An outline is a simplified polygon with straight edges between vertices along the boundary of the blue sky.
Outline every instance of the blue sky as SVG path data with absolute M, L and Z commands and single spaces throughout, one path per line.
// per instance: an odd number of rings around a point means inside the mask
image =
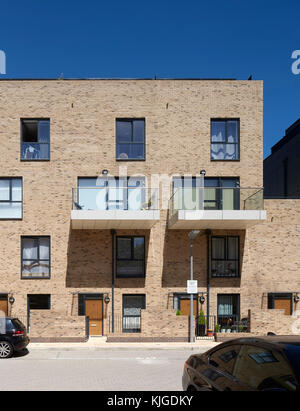
M 222 0 L 166 0 L 87 0 L 83 1 L 33 0 L 2 1 L 0 12 L 0 49 L 5 51 L 7 59 L 7 74 L 0 78 L 58 78 L 62 72 L 66 77 L 164 77 L 236 78 L 247 79 L 251 73 L 254 79 L 264 79 L 264 155 L 268 155 L 273 144 L 284 135 L 285 129 L 300 117 L 299 97 L 300 77 L 291 73 L 292 51 L 300 49 L 300 4 L 298 0 Z

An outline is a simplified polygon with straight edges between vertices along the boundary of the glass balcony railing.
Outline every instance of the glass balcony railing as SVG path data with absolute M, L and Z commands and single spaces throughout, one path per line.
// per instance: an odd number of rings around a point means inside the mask
M 189 188 L 177 188 L 170 200 L 170 209 L 171 215 L 175 214 L 178 210 L 264 210 L 264 205 L 263 188 L 251 188 L 229 187 L 193 187 Z
M 158 189 L 142 187 L 78 187 L 73 189 L 73 210 L 131 210 L 133 211 L 158 210 Z

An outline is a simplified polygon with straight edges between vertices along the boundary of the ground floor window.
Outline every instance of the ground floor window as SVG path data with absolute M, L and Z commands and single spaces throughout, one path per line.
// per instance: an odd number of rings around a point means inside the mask
M 218 324 L 221 326 L 230 327 L 236 323 L 240 321 L 240 294 L 218 294 L 217 299 L 217 305 Z
M 123 295 L 123 332 L 141 332 L 141 310 L 146 308 L 146 299 L 144 294 L 140 295 Z
M 28 306 L 29 310 L 50 310 L 51 306 L 51 298 L 50 294 L 29 294 L 28 297 Z
M 287 315 L 291 315 L 292 313 L 292 293 L 269 293 L 268 296 L 268 309 L 279 309 L 284 310 L 284 314 Z

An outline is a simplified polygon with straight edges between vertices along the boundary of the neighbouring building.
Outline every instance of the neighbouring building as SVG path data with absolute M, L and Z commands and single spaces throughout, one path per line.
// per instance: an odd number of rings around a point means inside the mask
M 105 335 L 109 340 L 180 341 L 187 340 L 189 331 L 190 297 L 187 293 L 187 281 L 190 277 L 190 231 L 201 230 L 193 241 L 194 279 L 198 281 L 197 291 L 193 295 L 196 335 L 206 335 L 209 330 L 246 331 L 256 334 L 267 331 L 291 333 L 300 289 L 300 263 L 298 259 L 300 243 L 300 202 L 295 199 L 264 199 L 263 186 L 263 83 L 258 81 L 214 80 L 163 80 L 88 79 L 80 80 L 0 80 L 0 137 L 2 144 L 0 167 L 0 310 L 11 316 L 17 316 L 27 324 L 32 340 L 82 340 L 88 335 Z
M 264 160 L 264 180 L 265 198 L 300 198 L 300 181 L 299 177 L 300 173 L 300 119 L 299 119 L 287 129 L 285 136 L 274 145 L 271 150 L 271 154 Z

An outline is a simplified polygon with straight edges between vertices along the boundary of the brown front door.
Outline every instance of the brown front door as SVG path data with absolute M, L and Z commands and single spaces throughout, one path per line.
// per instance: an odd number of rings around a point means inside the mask
M 279 309 L 284 310 L 284 314 L 287 315 L 291 315 L 291 300 L 287 298 L 274 297 L 274 309 Z
M 190 315 L 190 299 L 180 299 L 180 310 L 182 315 Z M 195 298 L 193 301 L 193 315 L 196 316 L 197 314 L 197 301 Z
M 86 299 L 85 302 L 85 310 L 86 316 L 90 317 L 89 318 L 89 335 L 92 336 L 96 336 L 103 335 L 103 303 L 102 299 Z
M 0 317 L 3 317 L 3 312 L 6 317 L 8 314 L 8 307 L 7 298 L 1 298 L 0 296 Z

